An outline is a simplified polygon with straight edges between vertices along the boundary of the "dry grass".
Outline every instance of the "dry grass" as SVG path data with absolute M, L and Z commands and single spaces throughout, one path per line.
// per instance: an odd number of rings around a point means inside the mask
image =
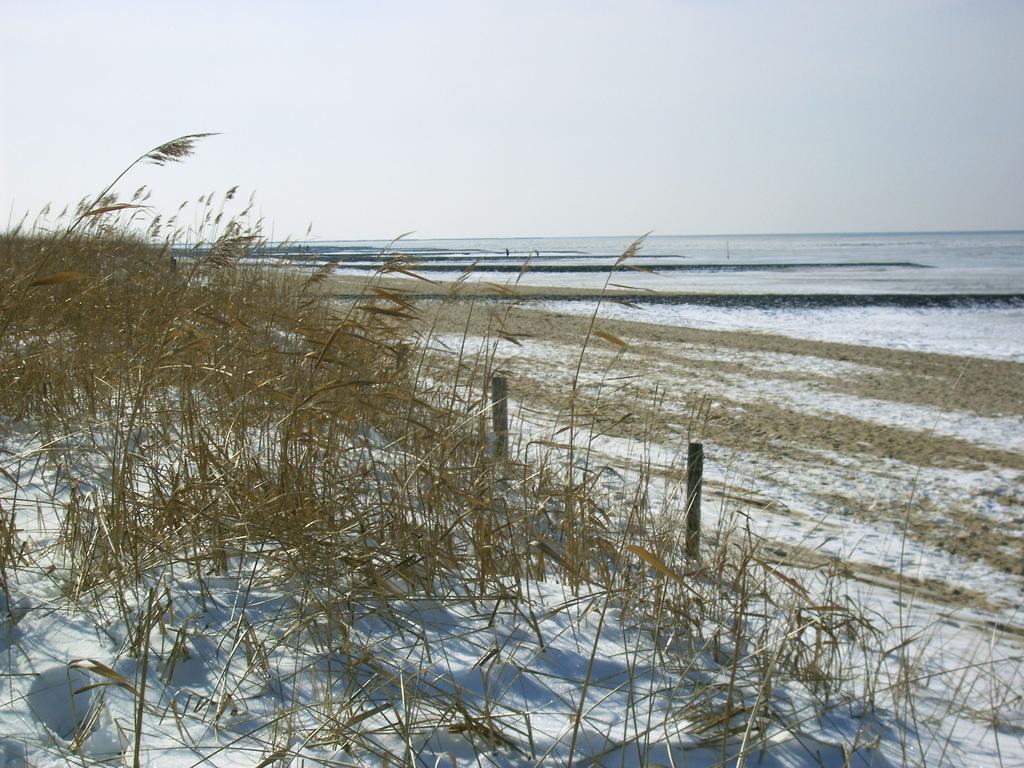
M 270 765 L 304 745 L 339 744 L 358 762 L 412 763 L 418 750 L 442 733 L 517 761 L 541 762 L 569 743 L 568 756 L 641 764 L 654 743 L 715 746 L 724 761 L 766 747 L 765 737 L 870 690 L 853 649 L 871 646 L 872 628 L 840 595 L 814 594 L 759 552 L 758 543 L 735 522 L 707 535 L 700 561 L 685 560 L 685 525 L 649 502 L 650 467 L 641 450 L 621 471 L 628 479 L 609 491 L 606 468 L 592 459 L 589 439 L 610 416 L 626 408 L 613 389 L 584 393 L 578 377 L 590 338 L 583 339 L 564 419 L 547 438 L 514 447 L 508 462 L 492 457 L 487 426 L 495 342 L 503 336 L 501 301 L 480 307 L 494 318 L 489 338 L 452 356 L 433 353 L 412 301 L 377 281 L 358 299 L 336 304 L 317 292 L 318 272 L 308 278 L 244 266 L 239 260 L 259 245 L 258 234 L 222 217 L 225 199 L 203 200 L 200 249 L 172 250 L 176 222 L 164 246 L 132 234 L 137 208 L 120 206 L 106 191 L 63 226 L 0 238 L 0 279 L 7 288 L 0 310 L 0 411 L 7 436 L 34 435 L 44 447 L 3 459 L 9 482 L 17 489 L 30 462 L 48 466 L 60 530 L 45 551 L 34 550 L 15 522 L 16 499 L 4 498 L 0 516 L 0 567 L 8 622 L 20 620 L 9 586 L 34 570 L 55 583 L 71 609 L 123 630 L 123 657 L 136 660 L 132 681 L 105 664 L 87 669 L 137 701 L 130 754 L 136 764 L 145 750 L 147 716 L 175 719 L 184 744 L 193 738 L 190 723 L 218 723 L 239 709 L 286 651 L 322 649 L 288 674 L 308 681 L 309 697 L 279 694 L 277 708 L 254 733 Z M 530 645 L 536 658 L 561 636 L 590 637 L 580 654 L 587 667 L 571 698 L 572 719 L 563 742 L 544 744 L 531 725 L 531 715 L 487 683 L 489 675 L 525 678 L 533 673 L 520 650 Z M 583 744 L 592 724 L 594 674 L 606 641 L 634 654 L 616 691 L 627 693 L 632 727 L 599 750 Z M 427 617 L 447 613 L 460 618 L 467 643 L 479 643 L 482 691 L 443 676 L 428 678 L 412 660 L 431 652 Z M 211 691 L 174 692 L 175 668 L 204 653 L 220 662 Z M 232 578 L 245 606 L 258 599 L 274 606 L 269 621 L 253 625 L 244 610 L 219 614 L 213 597 L 224 578 Z M 787 711 L 773 694 L 780 682 L 809 691 L 815 711 Z M 540 585 L 562 584 L 566 597 L 560 615 L 538 613 Z M 490 645 L 496 618 L 503 616 L 523 635 L 514 649 Z M 381 271 L 407 274 L 411 264 L 392 256 Z M 387 644 L 367 641 L 366 626 L 386 627 Z M 629 635 L 607 638 L 611 614 Z M 95 711 L 75 738 L 79 746 L 99 716 Z M 183 583 L 196 604 L 180 604 Z M 655 677 L 675 682 L 654 692 Z

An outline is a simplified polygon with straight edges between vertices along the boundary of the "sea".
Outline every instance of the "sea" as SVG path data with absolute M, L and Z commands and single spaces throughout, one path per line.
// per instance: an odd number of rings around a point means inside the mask
M 333 263 L 338 274 L 366 274 L 391 263 L 435 281 L 469 280 L 478 282 L 546 288 L 543 296 L 527 303 L 559 311 L 590 313 L 602 293 L 615 295 L 600 302 L 602 316 L 670 325 L 777 333 L 796 337 L 1024 362 L 1024 231 L 992 232 L 911 232 L 812 234 L 508 238 L 371 241 L 321 241 L 270 245 L 263 257 L 312 267 Z

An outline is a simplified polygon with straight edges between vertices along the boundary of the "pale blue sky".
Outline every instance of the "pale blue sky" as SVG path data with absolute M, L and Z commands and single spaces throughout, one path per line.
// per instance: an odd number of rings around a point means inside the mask
M 599 2 L 133 2 L 0 2 L 0 206 L 4 219 L 96 192 L 138 153 L 184 132 L 222 131 L 182 166 L 138 169 L 123 183 L 123 191 L 150 183 L 164 207 L 236 184 L 256 196 L 274 234 L 326 238 L 384 238 L 414 229 L 417 237 L 712 233 L 1024 228 L 1024 2 L 913 1 L 901 2 Z

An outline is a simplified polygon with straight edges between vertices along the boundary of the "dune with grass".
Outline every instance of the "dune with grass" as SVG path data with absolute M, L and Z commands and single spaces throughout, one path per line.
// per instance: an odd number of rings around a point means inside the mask
M 142 202 L 112 198 L 111 187 L 53 225 L 19 228 L 0 237 L 5 295 L 0 306 L 0 651 L 0 762 L 6 765 L 827 765 L 1011 764 L 1024 746 L 1017 492 L 1020 365 L 744 334 L 682 329 L 525 309 L 508 290 L 454 301 L 455 285 L 423 298 L 412 266 L 387 252 L 373 278 L 339 286 L 329 268 L 284 270 L 251 264 L 262 238 L 222 211 L 234 189 L 199 204 L 200 234 L 140 216 Z M 699 547 L 687 553 L 686 448 L 693 441 L 705 446 L 704 512 Z M 494 375 L 508 381 L 509 449 L 501 452 L 492 419 Z M 199 135 L 156 147 L 139 161 L 171 162 L 188 156 Z M 1004 521 L 969 506 L 986 485 Z M 972 478 L 927 496 L 955 472 Z

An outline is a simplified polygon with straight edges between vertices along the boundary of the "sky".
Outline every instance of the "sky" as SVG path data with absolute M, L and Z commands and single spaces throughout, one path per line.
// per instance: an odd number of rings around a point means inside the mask
M 241 201 L 253 193 L 267 233 L 276 238 L 377 239 L 413 231 L 415 237 L 474 237 L 1010 229 L 1024 227 L 1024 1 L 929 0 L 862 2 L 725 0 L 427 1 L 72 2 L 0 0 L 0 211 L 9 225 L 51 203 L 58 208 L 100 191 L 135 157 L 177 135 L 216 130 L 184 164 L 136 166 L 117 188 L 125 196 L 148 184 L 155 211 L 174 212 L 179 203 L 238 185 Z

